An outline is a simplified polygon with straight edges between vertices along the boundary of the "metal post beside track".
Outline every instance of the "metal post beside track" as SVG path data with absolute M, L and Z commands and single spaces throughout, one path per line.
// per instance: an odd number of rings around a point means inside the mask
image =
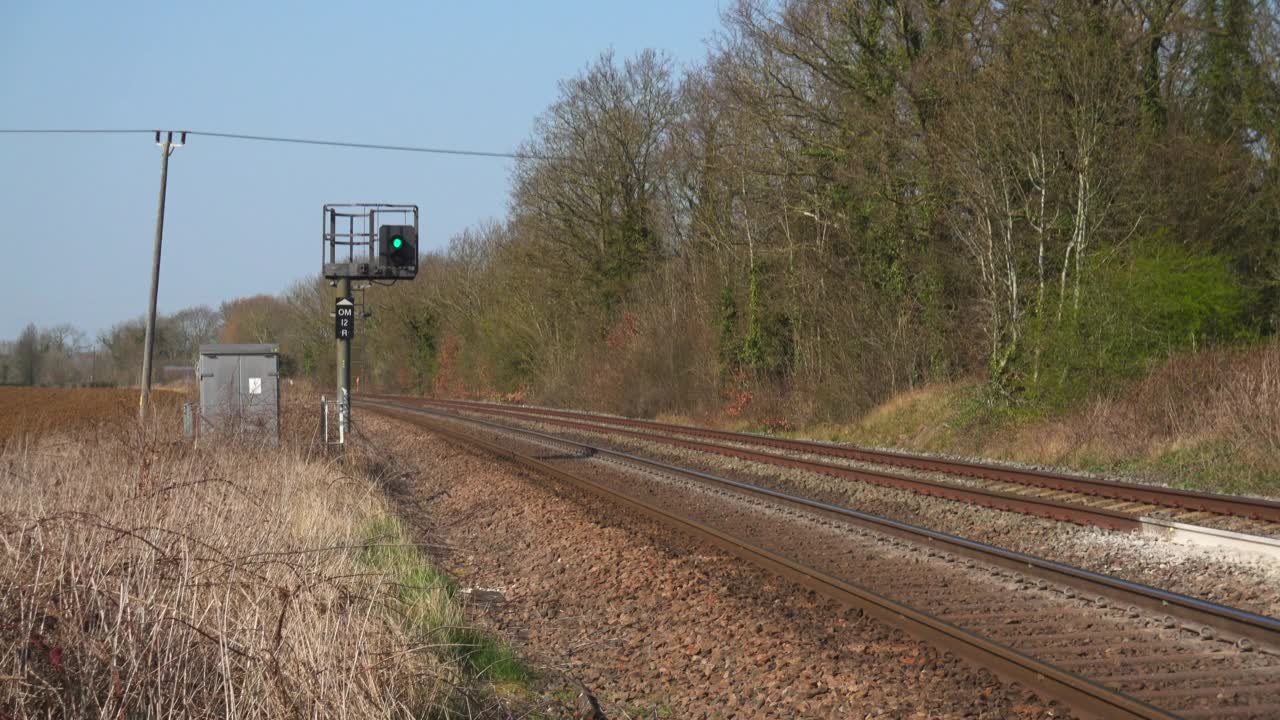
M 340 446 L 345 443 L 345 438 L 350 429 L 351 338 L 349 337 L 337 338 L 337 425 L 338 437 L 337 442 Z M 339 280 L 338 291 L 338 299 L 352 300 L 351 285 L 351 278 L 343 278 Z

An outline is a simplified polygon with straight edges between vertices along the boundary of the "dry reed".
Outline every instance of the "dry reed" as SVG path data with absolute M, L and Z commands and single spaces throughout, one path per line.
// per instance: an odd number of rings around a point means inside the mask
M 50 435 L 11 440 L 0 453 L 0 712 L 0 717 L 419 717 L 443 710 L 462 674 L 458 663 L 431 649 L 431 633 L 397 615 L 395 584 L 364 559 L 371 528 L 386 520 L 387 509 L 376 485 L 290 443 L 279 450 L 245 445 L 197 449 L 135 425 L 123 430 L 100 429 L 73 437 Z

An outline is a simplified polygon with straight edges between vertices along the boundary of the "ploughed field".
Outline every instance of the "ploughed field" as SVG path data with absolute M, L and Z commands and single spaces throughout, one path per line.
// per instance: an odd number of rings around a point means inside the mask
M 25 434 L 57 430 L 78 430 L 106 423 L 121 423 L 134 419 L 140 392 L 135 388 L 67 388 L 0 386 L 0 442 Z M 179 406 L 187 398 L 186 394 L 176 390 L 158 389 L 152 393 L 153 402 L 162 409 Z

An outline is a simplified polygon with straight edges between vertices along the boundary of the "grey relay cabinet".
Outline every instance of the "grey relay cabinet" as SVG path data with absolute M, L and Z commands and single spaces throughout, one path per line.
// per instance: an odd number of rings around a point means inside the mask
M 218 434 L 257 437 L 274 444 L 279 440 L 279 347 L 274 344 L 201 344 L 197 371 L 200 399 L 199 433 L 203 436 Z

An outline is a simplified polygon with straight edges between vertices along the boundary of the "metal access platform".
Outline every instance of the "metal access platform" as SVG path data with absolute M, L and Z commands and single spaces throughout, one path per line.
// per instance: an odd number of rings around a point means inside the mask
M 345 204 L 327 204 L 323 206 L 323 240 L 322 273 L 328 280 L 355 279 L 378 280 L 410 280 L 416 276 L 417 268 L 397 267 L 384 264 L 377 255 L 378 228 L 383 225 L 412 225 L 416 236 L 420 238 L 419 209 L 415 204 L 350 203 Z

